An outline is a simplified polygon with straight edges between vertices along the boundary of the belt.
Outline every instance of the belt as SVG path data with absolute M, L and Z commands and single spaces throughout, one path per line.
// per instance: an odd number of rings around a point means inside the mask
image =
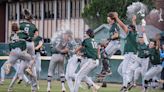
M 160 65 L 161 64 L 156 64 L 158 65 L 152 65 L 152 67 L 156 67 Z
M 90 58 L 85 56 L 83 57 L 87 59 L 97 60 L 99 59 Z
M 125 52 L 125 54 L 136 54 L 136 52 Z
M 120 39 L 111 39 L 111 41 L 120 41 Z
M 148 58 L 148 56 L 143 56 L 145 57 L 139 57 L 142 58 Z
M 30 38 L 25 41 L 31 42 L 34 41 Z

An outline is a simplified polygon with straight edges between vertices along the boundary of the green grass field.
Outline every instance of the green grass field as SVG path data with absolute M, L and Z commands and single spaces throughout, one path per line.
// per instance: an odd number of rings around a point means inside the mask
M 98 91 L 101 92 L 119 92 L 120 86 L 121 85 L 115 84 L 108 84 L 108 87 L 106 88 L 102 88 Z M 22 84 L 16 84 L 14 88 L 14 91 L 12 92 L 30 92 L 30 86 L 27 87 L 27 85 L 26 87 L 22 81 Z M 52 92 L 61 92 L 61 89 L 60 82 L 56 81 L 55 80 L 52 84 Z M 41 80 L 40 83 L 40 90 L 37 92 L 46 92 L 47 82 L 46 80 Z M 5 85 L 0 85 L 0 92 L 7 92 L 7 88 L 10 82 L 10 80 L 6 80 L 4 84 Z M 82 86 L 83 84 L 83 88 L 82 89 L 81 87 L 79 92 L 92 92 L 92 91 L 87 89 L 87 88 L 84 84 L 83 82 Z M 141 92 L 141 88 L 139 87 L 133 89 L 129 92 Z M 148 91 L 151 92 L 164 92 L 164 91 L 160 90 L 155 90 L 151 89 L 151 90 Z M 68 86 L 67 88 L 67 91 L 65 92 L 69 92 L 68 90 Z

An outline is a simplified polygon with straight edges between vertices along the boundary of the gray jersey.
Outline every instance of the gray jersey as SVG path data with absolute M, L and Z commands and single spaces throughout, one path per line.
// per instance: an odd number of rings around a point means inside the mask
M 66 46 L 67 48 L 68 42 L 69 41 L 64 41 L 63 37 L 61 36 L 59 36 L 55 38 L 55 41 L 54 39 L 52 43 L 51 41 L 51 46 L 52 50 L 51 48 L 52 53 L 59 53 L 59 51 L 65 48 Z
M 72 39 L 72 40 L 68 42 L 69 52 L 68 54 L 71 56 L 75 53 L 76 48 L 80 46 L 82 42 L 80 39 Z

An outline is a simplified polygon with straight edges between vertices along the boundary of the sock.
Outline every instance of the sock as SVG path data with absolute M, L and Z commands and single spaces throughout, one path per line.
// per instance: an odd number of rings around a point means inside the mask
M 62 88 L 65 88 L 65 83 L 63 82 L 61 82 L 62 86 Z
M 50 89 L 51 85 L 51 78 L 53 77 L 49 76 L 48 76 L 47 80 L 48 84 L 47 85 L 47 89 Z

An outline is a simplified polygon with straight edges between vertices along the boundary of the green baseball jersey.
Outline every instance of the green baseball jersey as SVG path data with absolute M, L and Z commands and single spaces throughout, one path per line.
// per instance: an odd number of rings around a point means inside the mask
M 96 42 L 95 42 L 93 38 L 89 38 L 85 39 L 82 43 L 83 48 L 84 47 L 83 51 L 84 49 L 84 55 L 89 58 L 96 59 L 98 59 L 98 50 L 97 52 L 98 46 Z
M 21 23 L 20 24 L 20 30 L 21 30 L 25 32 L 29 35 L 30 38 L 33 38 L 34 36 L 35 31 L 37 31 L 37 30 L 36 26 L 32 23 L 27 22 L 23 22 Z
M 125 44 L 124 53 L 132 52 L 137 53 L 137 32 L 133 32 L 129 31 L 129 33 L 127 35 Z
M 28 35 L 24 32 L 17 32 L 19 33 L 15 33 L 11 34 L 10 39 L 9 47 L 11 51 L 11 49 L 20 48 L 21 50 L 25 50 L 26 48 L 26 41 L 25 41 L 28 37 Z
M 144 43 L 145 44 L 140 44 L 139 42 L 138 47 L 138 57 L 143 58 L 147 58 L 149 54 L 149 50 L 147 45 Z
M 35 47 L 38 46 L 40 41 L 43 41 L 42 37 L 38 36 L 34 38 L 34 43 Z
M 118 23 L 113 23 L 109 31 L 109 37 L 111 38 L 114 34 L 114 33 L 118 32 L 116 33 L 120 33 L 120 29 L 117 24 Z M 118 37 L 117 39 L 119 39 Z
M 156 65 L 161 64 L 160 59 L 160 54 L 159 50 L 154 49 L 156 48 L 153 48 L 149 49 L 149 55 L 150 61 L 152 65 Z
M 42 37 L 38 36 L 36 37 L 34 37 L 33 42 L 34 40 L 34 45 L 35 47 L 38 46 L 40 41 L 43 41 Z M 37 49 L 35 52 L 39 52 L 41 49 L 40 47 L 38 51 Z

